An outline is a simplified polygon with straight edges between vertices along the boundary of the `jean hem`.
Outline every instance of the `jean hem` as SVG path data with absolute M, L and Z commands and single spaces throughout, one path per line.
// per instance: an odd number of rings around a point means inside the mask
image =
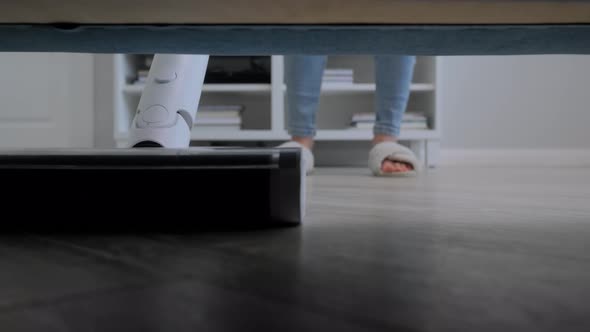
M 288 133 L 290 136 L 299 137 L 315 137 L 316 133 L 316 131 L 315 130 L 296 128 L 290 128 L 289 130 L 288 128 Z
M 375 125 L 373 132 L 374 135 L 384 135 L 396 137 L 399 137 L 400 132 L 400 128 L 390 127 L 392 126 Z

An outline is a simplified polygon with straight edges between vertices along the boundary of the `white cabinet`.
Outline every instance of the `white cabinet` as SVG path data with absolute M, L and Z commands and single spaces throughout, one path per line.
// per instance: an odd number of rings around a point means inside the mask
M 92 55 L 84 54 L 50 53 L 2 53 L 0 57 L 0 134 L 0 148 L 89 148 L 93 146 L 93 70 Z
M 216 142 L 254 142 L 274 144 L 290 138 L 285 129 L 285 112 L 286 106 L 283 56 L 270 56 L 271 80 L 269 84 L 205 84 L 200 104 L 240 104 L 245 106 L 242 118 L 241 130 L 202 130 L 198 128 L 193 129 L 192 138 L 195 144 L 206 144 Z M 354 72 L 354 84 L 323 83 L 317 119 L 317 141 L 345 142 L 356 141 L 370 141 L 372 137 L 372 130 L 351 128 L 351 118 L 354 113 L 372 111 L 373 100 L 375 88 L 373 60 L 372 56 L 329 56 L 327 68 L 352 68 Z M 437 85 L 437 57 L 418 57 L 407 111 L 421 111 L 427 116 L 428 128 L 419 130 L 403 129 L 399 140 L 414 149 L 423 160 L 431 166 L 435 164 L 440 133 Z M 125 146 L 128 135 L 128 129 L 142 92 L 142 85 L 133 82 L 141 65 L 141 55 L 124 55 L 116 54 L 114 61 L 114 70 L 113 85 L 115 89 L 114 108 L 114 138 L 118 146 Z

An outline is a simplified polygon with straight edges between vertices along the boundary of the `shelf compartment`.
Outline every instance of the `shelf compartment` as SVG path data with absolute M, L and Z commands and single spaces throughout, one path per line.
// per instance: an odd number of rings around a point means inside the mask
M 271 93 L 271 84 L 204 84 L 203 88 L 203 92 L 224 92 L 233 93 L 237 92 L 250 93 Z M 124 93 L 132 95 L 139 95 L 143 92 L 144 86 L 143 84 L 128 84 L 124 86 L 123 91 Z
M 325 94 L 350 93 L 358 92 L 359 93 L 371 93 L 375 91 L 376 87 L 375 83 L 355 83 L 351 84 L 341 83 L 326 83 L 322 85 L 322 93 Z M 413 83 L 409 89 L 413 92 L 427 92 L 436 90 L 434 84 L 426 83 Z
M 291 139 L 286 131 L 278 132 L 263 130 L 222 131 L 215 132 L 196 129 L 192 131 L 191 138 L 194 140 L 209 141 L 278 141 Z M 315 139 L 317 141 L 331 141 L 329 140 L 344 141 L 356 140 L 359 141 L 370 141 L 373 137 L 372 130 L 366 129 L 343 129 L 341 130 L 318 130 Z M 436 138 L 438 134 L 436 130 L 404 130 L 398 140 L 423 140 Z

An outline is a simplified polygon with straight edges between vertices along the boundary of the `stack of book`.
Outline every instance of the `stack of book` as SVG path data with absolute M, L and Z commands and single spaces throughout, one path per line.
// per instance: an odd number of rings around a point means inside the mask
M 325 68 L 323 75 L 323 83 L 336 84 L 353 84 L 353 69 L 349 69 Z
M 194 125 L 194 128 L 209 130 L 240 130 L 242 126 L 242 113 L 244 108 L 243 105 L 201 105 L 198 109 Z
M 149 69 L 139 69 L 137 72 L 137 76 L 135 81 L 132 83 L 135 84 L 142 85 L 146 83 L 147 81 L 148 76 L 149 72 Z
M 153 55 L 141 55 L 143 56 L 139 56 L 139 58 L 138 63 L 139 67 L 137 70 L 135 79 L 132 84 L 144 85 L 147 81 L 148 76 L 153 60 Z
M 418 112 L 406 112 L 403 117 L 401 127 L 402 130 L 406 129 L 409 130 L 423 130 L 428 129 L 428 125 L 426 116 Z M 351 128 L 364 129 L 373 129 L 376 119 L 376 114 L 372 113 L 357 113 L 353 114 L 351 124 Z

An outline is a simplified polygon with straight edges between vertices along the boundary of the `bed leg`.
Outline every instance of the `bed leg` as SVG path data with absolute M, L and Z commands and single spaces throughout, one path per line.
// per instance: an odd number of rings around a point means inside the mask
M 145 87 L 143 92 L 130 129 L 129 147 L 150 147 L 185 148 L 190 145 L 192 127 L 196 116 L 209 57 L 208 55 L 155 54 Z

